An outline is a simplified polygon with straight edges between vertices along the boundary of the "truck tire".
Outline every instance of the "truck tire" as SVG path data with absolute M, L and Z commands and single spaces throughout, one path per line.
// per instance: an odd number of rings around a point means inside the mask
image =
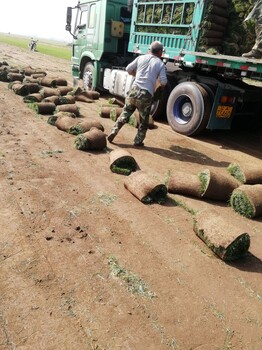
M 177 85 L 172 91 L 168 99 L 166 111 L 167 115 L 167 119 L 169 124 L 173 130 L 181 134 L 189 136 L 197 135 L 205 129 L 208 123 L 209 118 L 211 109 L 210 97 L 207 91 L 200 85 L 196 83 L 190 82 L 184 82 Z
M 84 90 L 89 91 L 95 90 L 93 82 L 94 70 L 94 66 L 91 62 L 87 62 L 85 66 L 83 72 L 83 86 Z

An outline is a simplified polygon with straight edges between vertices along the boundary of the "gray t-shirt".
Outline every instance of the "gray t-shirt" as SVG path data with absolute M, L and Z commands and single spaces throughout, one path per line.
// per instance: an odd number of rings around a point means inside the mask
M 153 96 L 157 79 L 159 79 L 161 85 L 166 85 L 167 81 L 166 71 L 166 67 L 162 60 L 156 56 L 151 54 L 147 54 L 139 56 L 126 67 L 128 73 L 135 71 L 136 73 L 135 79 L 133 85 L 137 86 L 142 89 L 145 89 Z

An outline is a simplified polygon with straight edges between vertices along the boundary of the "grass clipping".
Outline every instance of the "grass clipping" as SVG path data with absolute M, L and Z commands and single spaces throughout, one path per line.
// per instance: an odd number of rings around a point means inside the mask
M 116 149 L 110 152 L 110 169 L 113 173 L 117 173 L 119 174 L 128 176 L 129 175 L 133 172 L 137 170 L 137 164 L 134 158 L 128 151 L 121 149 Z
M 194 218 L 194 230 L 197 236 L 202 239 L 211 250 L 224 261 L 232 261 L 240 258 L 246 255 L 250 246 L 250 237 L 244 226 L 242 228 L 238 218 L 231 217 L 228 219 L 224 219 L 218 211 L 212 210 L 204 210 L 196 214 Z
M 250 185 L 244 184 L 234 190 L 230 198 L 230 204 L 233 209 L 239 214 L 248 218 L 253 218 L 262 215 L 262 184 Z
M 155 179 L 150 176 L 144 171 L 139 170 L 133 173 L 127 177 L 124 183 L 125 188 L 129 191 L 144 204 L 149 204 L 155 202 L 161 204 L 166 201 L 167 192 L 167 188 L 164 184 L 160 183 Z
M 128 291 L 132 293 L 133 294 L 137 294 L 144 297 L 151 299 L 156 296 L 156 294 L 149 290 L 149 288 L 145 282 L 139 277 L 131 272 L 127 270 L 118 263 L 117 259 L 113 256 L 112 256 L 108 258 L 108 263 L 110 267 L 113 276 L 117 277 L 118 278 L 126 285 Z

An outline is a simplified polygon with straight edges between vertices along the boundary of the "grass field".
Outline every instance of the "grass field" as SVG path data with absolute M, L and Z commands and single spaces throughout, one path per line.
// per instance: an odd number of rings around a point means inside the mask
M 71 47 L 69 44 L 61 42 L 44 39 L 38 39 L 37 46 L 37 51 L 41 53 L 45 54 L 59 58 L 70 60 L 71 58 Z M 32 38 L 23 36 L 15 35 L 0 33 L 0 42 L 19 47 L 20 48 L 28 49 L 28 45 Z

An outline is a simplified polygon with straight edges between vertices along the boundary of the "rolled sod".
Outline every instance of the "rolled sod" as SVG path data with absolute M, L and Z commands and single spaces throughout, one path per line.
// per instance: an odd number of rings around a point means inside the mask
M 224 261 L 232 261 L 240 258 L 246 255 L 250 246 L 250 236 L 246 231 L 246 227 L 240 223 L 238 219 L 233 217 L 226 218 L 222 217 L 219 211 L 207 209 L 209 210 L 204 210 L 196 214 L 194 218 L 194 231 L 198 237 L 202 239 L 209 248 Z
M 44 87 L 42 88 L 41 88 L 39 92 L 41 93 L 44 98 L 52 96 L 60 96 L 61 94 L 60 95 L 60 90 L 57 88 Z
M 137 163 L 134 158 L 127 150 L 120 149 L 116 149 L 110 152 L 110 169 L 113 173 L 117 173 L 123 175 L 129 175 L 133 172 L 137 170 L 138 166 Z
M 9 73 L 7 75 L 8 81 L 12 82 L 17 81 L 18 81 L 22 82 L 24 78 L 24 75 L 20 73 L 13 73 L 9 71 Z
M 30 94 L 34 93 L 38 93 L 40 89 L 40 87 L 38 83 L 27 82 L 23 82 L 24 86 L 26 86 L 27 87 Z
M 81 96 L 94 100 L 99 99 L 100 95 L 100 93 L 96 91 L 85 91 L 80 88 L 78 88 L 74 91 L 74 95 L 78 97 L 77 98 Z
M 59 116 L 61 117 L 57 117 L 57 118 L 54 125 L 60 130 L 67 132 L 69 132 L 69 129 L 77 123 L 77 122 L 76 118 L 73 118 L 69 116 Z
M 56 79 L 56 83 L 58 87 L 61 86 L 67 86 L 68 84 L 67 80 L 63 78 L 56 78 L 55 81 Z
M 186 172 L 178 171 L 173 171 L 172 174 L 169 179 L 167 187 L 169 193 L 187 195 L 200 198 L 201 196 L 201 182 L 198 176 L 194 174 L 190 174 Z
M 75 97 L 72 95 L 63 95 L 65 96 L 60 96 L 59 99 L 59 104 L 74 104 L 75 102 Z
M 55 104 L 55 105 L 59 105 L 60 103 L 60 96 L 54 95 L 53 96 L 45 97 L 43 100 L 43 102 L 51 102 Z
M 80 114 L 78 106 L 75 104 L 64 104 L 62 105 L 58 105 L 56 108 L 56 112 L 67 112 L 74 113 L 78 118 Z
M 23 101 L 26 103 L 28 103 L 41 102 L 43 99 L 42 95 L 39 93 L 33 93 L 31 94 L 30 94 L 26 96 L 23 97 Z
M 257 184 L 253 185 L 243 184 L 233 191 L 230 198 L 230 204 L 234 211 L 245 217 L 249 218 L 253 218 L 262 215 L 262 184 Z
M 60 92 L 60 95 L 64 96 L 73 91 L 73 88 L 68 86 L 59 86 L 58 88 Z
M 241 166 L 239 164 L 235 163 L 231 163 L 227 168 L 228 172 L 235 178 L 240 182 L 243 184 L 262 184 L 262 166 L 258 168 L 255 168 L 255 167 L 251 165 L 247 165 Z
M 167 191 L 167 187 L 163 184 L 159 182 L 144 171 L 139 170 L 139 171 L 134 172 L 127 177 L 124 182 L 124 187 L 143 203 L 148 204 L 155 202 L 161 204 L 166 201 Z
M 106 140 L 106 136 L 104 132 L 94 127 L 88 131 L 84 133 L 77 136 L 75 140 L 75 145 L 76 149 L 85 151 L 90 150 L 99 151 L 103 150 L 106 146 L 107 142 Z
M 88 103 L 94 103 L 94 100 L 89 98 L 89 97 L 82 95 L 76 95 L 75 98 L 76 101 Z
M 20 82 L 15 82 L 17 81 L 10 83 L 9 82 L 8 88 L 12 90 L 15 94 L 22 96 L 25 96 L 29 94 L 29 91 L 27 86 Z
M 37 103 L 38 102 L 29 104 L 30 108 L 34 110 L 38 114 L 46 115 L 48 114 L 52 115 L 54 113 L 56 106 L 54 103 L 48 102 L 41 102 Z
M 57 83 L 56 79 L 51 78 L 46 76 L 42 77 L 41 76 L 38 80 L 40 85 L 42 86 L 55 88 L 56 86 L 57 88 Z
M 111 112 L 114 111 L 115 116 L 121 114 L 122 109 L 117 107 L 111 106 L 101 106 L 100 112 L 99 115 L 103 118 L 111 118 Z M 116 121 L 116 118 L 115 119 Z
M 87 118 L 76 118 L 76 124 L 72 125 L 68 131 L 70 134 L 77 135 L 82 134 L 88 131 L 92 128 L 94 127 L 102 131 L 104 131 L 104 129 L 103 125 L 99 122 L 98 121 Z
M 221 171 L 217 170 L 218 171 L 206 169 L 201 172 L 198 175 L 202 185 L 201 190 L 201 197 L 213 200 L 224 201 L 228 201 L 234 189 L 235 189 L 241 184 L 226 172 Z

